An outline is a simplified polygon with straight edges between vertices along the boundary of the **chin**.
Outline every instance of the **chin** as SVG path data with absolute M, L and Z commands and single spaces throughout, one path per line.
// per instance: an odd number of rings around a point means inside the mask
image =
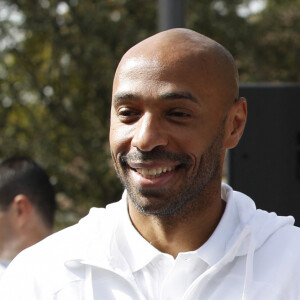
M 155 192 L 151 191 L 151 192 L 147 191 L 147 193 L 134 193 L 128 192 L 130 200 L 134 205 L 136 209 L 144 214 L 148 215 L 161 216 L 170 216 L 178 214 L 178 213 L 186 203 L 185 199 L 182 199 L 182 201 L 176 202 L 172 202 L 171 199 L 173 200 L 173 197 L 162 196 L 161 192 Z

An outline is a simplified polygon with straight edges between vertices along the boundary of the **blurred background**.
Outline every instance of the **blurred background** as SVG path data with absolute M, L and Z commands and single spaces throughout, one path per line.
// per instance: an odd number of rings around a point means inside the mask
M 0 0 L 0 159 L 15 155 L 27 155 L 35 159 L 46 169 L 57 192 L 58 211 L 56 217 L 56 230 L 74 223 L 88 212 L 91 206 L 103 206 L 120 198 L 122 188 L 115 174 L 111 163 L 108 141 L 109 116 L 112 80 L 115 69 L 123 53 L 137 42 L 163 29 L 161 1 L 129 0 L 70 0 L 66 1 L 44 0 Z M 180 26 L 189 28 L 209 36 L 225 46 L 234 56 L 239 67 L 241 83 L 261 82 L 276 83 L 297 83 L 300 79 L 300 0 L 222 0 L 187 0 L 182 2 Z

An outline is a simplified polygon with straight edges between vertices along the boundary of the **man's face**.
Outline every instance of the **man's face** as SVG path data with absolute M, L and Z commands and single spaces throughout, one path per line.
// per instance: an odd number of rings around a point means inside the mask
M 198 203 L 203 191 L 214 182 L 220 184 L 221 169 L 224 153 L 223 144 L 224 124 L 226 119 L 218 93 L 213 88 L 213 82 L 207 77 L 201 75 L 197 66 L 193 65 L 193 61 L 184 62 L 175 66 L 165 64 L 161 61 L 141 57 L 128 59 L 119 67 L 114 82 L 111 115 L 110 142 L 112 156 L 117 174 L 128 192 L 130 198 L 138 209 L 146 214 L 163 215 L 172 215 L 178 213 L 188 203 Z M 202 206 L 207 204 L 203 202 Z

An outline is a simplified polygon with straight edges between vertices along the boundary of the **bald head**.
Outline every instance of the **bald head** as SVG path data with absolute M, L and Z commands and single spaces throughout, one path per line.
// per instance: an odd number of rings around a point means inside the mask
M 191 78 L 191 80 L 202 82 L 207 81 L 205 94 L 218 93 L 222 101 L 229 104 L 238 98 L 238 72 L 232 55 L 221 45 L 215 41 L 207 37 L 189 29 L 178 28 L 161 32 L 148 38 L 129 49 L 122 58 L 117 70 L 115 81 L 123 67 L 134 66 L 143 62 L 146 68 L 151 68 L 158 65 L 168 71 L 170 76 L 179 71 L 181 67 L 189 68 L 194 71 L 193 74 L 197 74 L 196 78 Z
M 136 211 L 157 216 L 178 216 L 181 208 L 186 212 L 198 211 L 207 205 L 205 198 L 220 201 L 221 172 L 226 150 L 235 146 L 241 137 L 246 118 L 246 107 L 244 99 L 236 100 L 238 92 L 238 74 L 232 57 L 224 47 L 209 38 L 187 29 L 171 29 L 157 34 L 132 47 L 123 57 L 117 69 L 113 86 L 111 113 L 110 140 L 111 153 L 117 173 L 127 190 L 133 205 L 129 210 L 134 219 Z M 194 201 L 198 208 L 194 210 L 193 205 L 189 206 L 188 201 Z

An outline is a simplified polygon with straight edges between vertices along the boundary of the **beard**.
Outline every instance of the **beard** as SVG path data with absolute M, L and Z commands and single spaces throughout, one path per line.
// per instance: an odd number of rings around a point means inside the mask
M 221 181 L 221 156 L 224 134 L 223 125 L 211 143 L 203 153 L 200 159 L 196 172 L 192 175 L 188 175 L 188 171 L 192 166 L 193 160 L 188 154 L 180 154 L 168 151 L 162 147 L 159 146 L 148 152 L 144 152 L 137 149 L 135 152 L 120 155 L 118 162 L 115 166 L 116 171 L 123 185 L 127 191 L 130 199 L 138 210 L 144 214 L 158 216 L 174 216 L 183 215 L 188 216 L 191 211 L 200 210 L 204 210 L 209 204 L 209 200 L 204 195 L 204 191 L 209 184 L 215 180 Z M 172 162 L 179 162 L 180 168 L 185 175 L 179 187 L 170 190 L 170 188 L 150 189 L 137 187 L 130 181 L 128 161 L 136 161 L 143 162 L 161 160 Z

